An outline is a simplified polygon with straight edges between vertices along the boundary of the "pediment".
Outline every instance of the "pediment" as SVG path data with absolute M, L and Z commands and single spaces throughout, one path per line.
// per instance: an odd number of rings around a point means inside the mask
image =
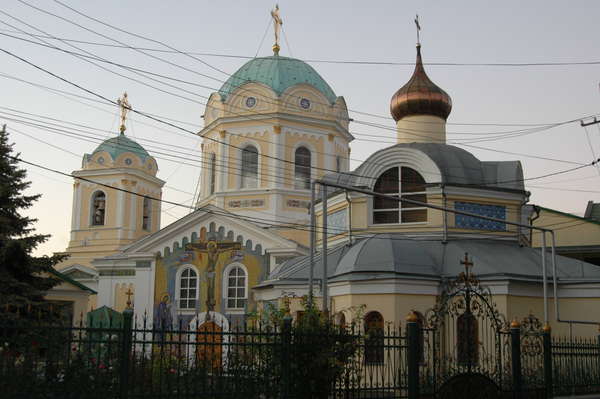
M 294 241 L 284 238 L 278 234 L 263 228 L 213 205 L 208 205 L 189 214 L 162 229 L 123 248 L 123 252 L 119 256 L 133 256 L 137 254 L 155 254 L 160 253 L 163 257 L 166 252 L 171 252 L 199 239 L 201 230 L 205 229 L 208 234 L 216 235 L 218 239 L 240 241 L 245 249 L 259 253 L 263 253 L 271 248 L 297 250 L 301 247 Z

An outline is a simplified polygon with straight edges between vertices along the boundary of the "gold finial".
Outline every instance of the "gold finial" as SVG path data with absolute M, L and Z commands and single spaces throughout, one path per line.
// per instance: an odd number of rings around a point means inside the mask
M 421 26 L 420 28 L 419 17 L 417 13 L 414 21 L 416 25 L 417 41 L 417 45 L 420 46 L 420 34 Z
M 514 329 L 520 328 L 520 323 L 516 317 L 515 317 L 511 323 L 510 322 L 510 326 L 513 330 Z
M 551 332 L 551 325 L 550 327 L 549 323 L 546 323 L 543 327 L 542 329 L 544 331 L 542 332 L 549 333 Z
M 272 48 L 275 56 L 278 56 L 280 48 L 279 43 L 280 33 L 283 22 L 279 14 L 279 7 L 277 3 L 275 7 L 271 12 L 271 16 L 273 20 L 275 41 Z
M 119 105 L 120 109 L 120 118 L 121 122 L 120 127 L 120 134 L 124 134 L 126 127 L 125 125 L 127 113 L 131 110 L 131 106 L 129 102 L 128 101 L 128 96 L 126 92 L 124 92 L 123 96 L 117 100 L 117 104 Z
M 413 310 L 411 310 L 406 317 L 406 321 L 409 322 L 418 322 L 418 317 L 415 311 Z
M 132 304 L 131 300 L 131 296 L 134 294 L 131 290 L 131 288 L 127 288 L 129 289 L 125 292 L 125 295 L 127 295 L 127 299 L 126 306 L 127 309 L 131 309 L 131 304 Z

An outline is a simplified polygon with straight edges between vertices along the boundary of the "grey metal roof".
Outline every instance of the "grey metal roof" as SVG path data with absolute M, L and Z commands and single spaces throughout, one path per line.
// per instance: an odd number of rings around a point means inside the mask
M 473 259 L 475 266 L 473 270 L 481 279 L 493 279 L 542 280 L 541 250 L 528 247 L 521 247 L 517 243 L 490 239 L 473 239 L 453 240 L 444 244 L 439 240 L 414 239 L 401 234 L 387 233 L 361 239 L 351 246 L 344 244 L 335 247 L 328 251 L 328 276 L 331 281 L 378 279 L 398 277 L 438 279 L 442 277 L 454 277 L 465 269 L 459 262 L 467 252 Z M 557 267 L 559 279 L 579 280 L 589 282 L 600 281 L 600 267 L 574 259 L 557 255 Z M 304 281 L 308 278 L 309 268 L 309 256 L 304 256 L 289 260 L 274 270 L 268 280 L 261 285 L 271 284 L 275 281 Z M 321 254 L 316 254 L 316 263 L 315 278 L 321 278 Z M 552 265 L 549 256 L 548 266 Z
M 482 162 L 469 152 L 463 149 L 451 145 L 436 143 L 400 143 L 375 152 L 354 171 L 346 173 L 332 173 L 325 176 L 325 180 L 342 184 L 355 185 L 360 176 L 364 176 L 366 167 L 370 164 L 381 163 L 384 157 L 390 157 L 390 150 L 408 148 L 422 152 L 434 162 L 440 170 L 442 179 L 439 183 L 509 189 L 524 191 L 523 173 L 520 161 L 489 161 Z

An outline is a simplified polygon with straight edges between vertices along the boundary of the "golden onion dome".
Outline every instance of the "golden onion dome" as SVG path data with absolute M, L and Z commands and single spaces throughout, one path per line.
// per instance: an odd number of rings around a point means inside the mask
M 390 110 L 395 122 L 409 115 L 430 115 L 437 116 L 446 120 L 451 111 L 452 105 L 452 100 L 448 94 L 429 79 L 423 67 L 421 55 L 421 47 L 419 43 L 417 46 L 417 56 L 415 68 L 412 76 L 408 82 L 394 94 L 391 100 Z

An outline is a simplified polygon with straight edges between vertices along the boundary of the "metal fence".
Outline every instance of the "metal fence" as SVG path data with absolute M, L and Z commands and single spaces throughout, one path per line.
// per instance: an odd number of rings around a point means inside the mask
M 389 327 L 374 333 L 365 333 L 357 327 L 309 331 L 296 329 L 289 319 L 277 327 L 258 325 L 252 327 L 244 326 L 223 331 L 217 323 L 206 322 L 199 328 L 156 329 L 142 322 L 138 325 L 126 316 L 121 324 L 108 321 L 104 327 L 69 327 L 50 325 L 0 322 L 0 390 L 3 398 L 282 398 L 406 398 L 406 340 L 399 330 Z
M 515 328 L 501 332 L 499 342 L 490 348 L 498 353 L 493 357 L 485 347 L 478 349 L 480 362 L 464 371 L 465 365 L 443 354 L 455 352 L 451 340 L 445 344 L 434 331 L 409 322 L 407 330 L 401 331 L 390 326 L 367 332 L 361 327 L 318 329 L 314 331 L 296 328 L 289 319 L 275 327 L 263 325 L 245 326 L 224 330 L 216 323 L 207 322 L 195 328 L 156 329 L 142 322 L 137 324 L 127 315 L 119 324 L 109 322 L 101 327 L 73 327 L 0 320 L 0 390 L 2 398 L 325 398 L 412 398 L 441 396 L 440 389 L 451 377 L 466 376 L 467 383 L 483 376 L 495 382 L 502 393 L 520 393 L 520 398 L 549 397 L 553 395 L 600 392 L 600 338 L 574 339 L 551 337 L 550 331 L 538 332 Z

